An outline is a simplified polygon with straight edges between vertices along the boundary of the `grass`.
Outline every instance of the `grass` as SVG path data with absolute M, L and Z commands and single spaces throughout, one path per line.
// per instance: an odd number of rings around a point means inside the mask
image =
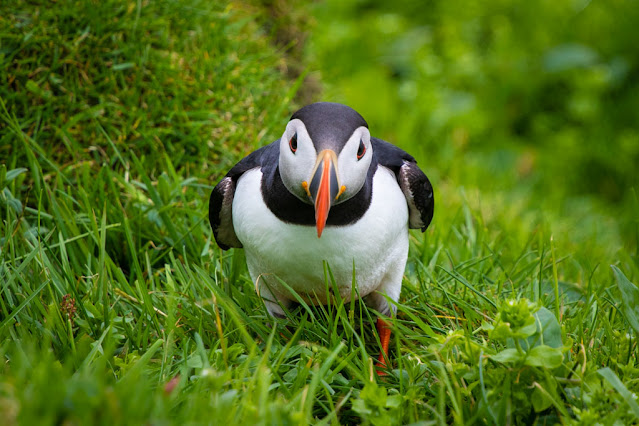
M 241 249 L 221 252 L 213 242 L 207 219 L 208 196 L 213 184 L 245 153 L 278 137 L 288 117 L 299 81 L 289 81 L 282 71 L 282 57 L 254 22 L 259 9 L 196 1 L 175 2 L 23 3 L 16 0 L 0 7 L 0 156 L 0 351 L 4 361 L 0 378 L 0 408 L 5 424 L 62 424 L 219 423 L 263 424 L 350 423 L 378 424 L 423 422 L 427 424 L 540 423 L 628 424 L 639 420 L 637 349 L 639 292 L 636 250 L 620 249 L 604 237 L 605 247 L 577 243 L 555 211 L 543 216 L 506 191 L 481 189 L 441 178 L 433 162 L 419 161 L 434 178 L 437 206 L 434 223 L 425 234 L 412 233 L 409 259 L 391 343 L 392 366 L 384 380 L 374 374 L 372 357 L 379 351 L 372 313 L 359 304 L 334 300 L 326 307 L 300 307 L 284 321 L 270 319 L 249 278 Z M 584 223 L 597 220 L 597 212 L 587 215 Z M 629 215 L 639 215 L 637 204 Z

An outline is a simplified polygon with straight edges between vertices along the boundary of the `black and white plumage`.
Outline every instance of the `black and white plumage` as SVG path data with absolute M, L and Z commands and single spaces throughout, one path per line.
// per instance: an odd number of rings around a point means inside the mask
M 411 155 L 385 141 L 370 136 L 367 123 L 357 112 L 347 106 L 331 103 L 315 103 L 302 108 L 293 115 L 280 139 L 251 153 L 232 168 L 213 190 L 210 200 L 209 217 L 216 241 L 221 248 L 244 247 L 249 272 L 270 313 L 277 316 L 284 315 L 281 306 L 288 307 L 295 299 L 275 276 L 282 280 L 309 303 L 326 303 L 324 261 L 328 262 L 342 297 L 349 301 L 354 267 L 359 293 L 371 307 L 387 315 L 394 309 L 387 304 L 384 294 L 394 301 L 398 300 L 408 251 L 408 228 L 426 229 L 432 220 L 434 204 L 432 186 Z

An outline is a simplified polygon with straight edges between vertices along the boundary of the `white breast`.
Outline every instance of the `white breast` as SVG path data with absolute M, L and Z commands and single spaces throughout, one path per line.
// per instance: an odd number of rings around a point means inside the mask
M 277 218 L 264 203 L 260 190 L 262 174 L 258 168 L 248 171 L 238 180 L 232 208 L 234 229 L 245 250 L 248 267 L 253 281 L 267 279 L 277 297 L 293 299 L 279 281 L 267 278 L 275 274 L 309 302 L 313 302 L 311 295 L 316 294 L 321 303 L 326 303 L 324 261 L 328 262 L 342 297 L 349 301 L 354 267 L 360 296 L 364 296 L 377 289 L 391 275 L 396 282 L 398 295 L 408 250 L 408 206 L 392 171 L 380 166 L 374 175 L 371 205 L 362 218 L 354 224 L 343 226 L 328 226 L 324 229 L 322 237 L 318 239 L 315 227 L 286 223 Z

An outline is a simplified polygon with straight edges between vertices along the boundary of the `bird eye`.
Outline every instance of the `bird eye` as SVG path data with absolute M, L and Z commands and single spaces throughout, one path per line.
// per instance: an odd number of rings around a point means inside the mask
M 295 153 L 297 149 L 297 134 L 295 133 L 291 139 L 289 141 L 289 146 L 292 152 Z
M 360 160 L 364 155 L 366 151 L 366 148 L 362 140 L 360 140 L 360 143 L 359 148 L 357 152 L 357 159 Z

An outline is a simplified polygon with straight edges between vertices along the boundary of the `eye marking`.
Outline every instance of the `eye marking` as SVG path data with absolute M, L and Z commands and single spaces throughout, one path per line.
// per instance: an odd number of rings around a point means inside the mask
M 289 141 L 289 146 L 292 152 L 295 153 L 297 150 L 297 133 L 295 133 Z
M 360 144 L 357 153 L 357 159 L 359 160 L 364 156 L 366 151 L 366 147 L 363 142 L 364 141 L 360 140 Z

